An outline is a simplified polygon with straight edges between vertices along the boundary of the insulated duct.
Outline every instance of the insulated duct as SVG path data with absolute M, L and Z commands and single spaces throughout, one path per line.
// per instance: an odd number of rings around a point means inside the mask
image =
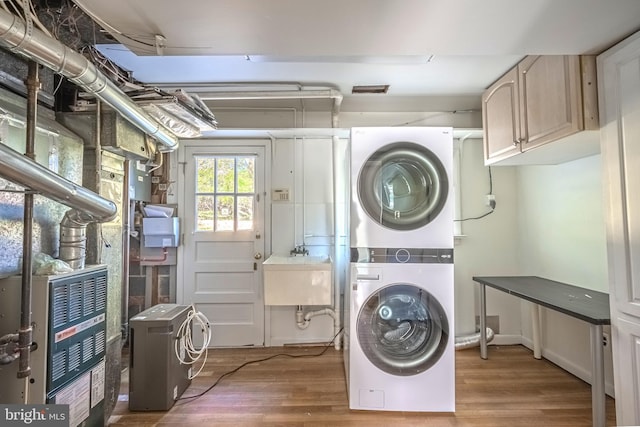
M 106 222 L 112 220 L 117 215 L 117 207 L 113 202 L 56 174 L 43 166 L 3 144 L 0 144 L 0 176 L 17 184 L 38 192 L 49 198 L 72 208 L 65 215 L 61 223 L 60 234 L 60 258 L 70 264 L 72 268 L 79 269 L 84 267 L 84 263 L 86 232 L 86 225 L 93 222 Z
M 455 349 L 460 350 L 479 346 L 480 344 L 481 335 L 479 331 L 472 334 L 463 336 L 455 336 Z M 490 328 L 486 328 L 487 343 L 493 340 L 494 336 L 494 331 Z
M 155 139 L 163 145 L 166 151 L 174 151 L 178 146 L 177 138 L 139 107 L 123 92 L 83 56 L 56 40 L 48 36 L 36 28 L 27 28 L 26 24 L 18 17 L 0 8 L 0 44 L 11 51 L 41 64 L 62 75 L 89 93 L 94 95 L 118 112 L 134 125 Z

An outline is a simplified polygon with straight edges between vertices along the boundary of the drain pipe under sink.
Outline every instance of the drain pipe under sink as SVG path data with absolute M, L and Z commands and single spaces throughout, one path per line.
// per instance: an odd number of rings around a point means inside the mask
M 304 314 L 302 306 L 298 304 L 295 316 L 296 314 L 296 324 L 298 328 L 303 330 L 308 328 L 309 325 L 312 318 L 317 316 L 326 315 L 330 316 L 334 321 L 334 330 L 336 327 L 339 331 L 339 323 L 336 326 L 336 322 L 339 322 L 339 318 L 336 314 L 335 310 L 331 308 L 326 308 L 315 311 L 311 311 Z M 336 349 L 340 349 L 340 345 L 336 343 Z

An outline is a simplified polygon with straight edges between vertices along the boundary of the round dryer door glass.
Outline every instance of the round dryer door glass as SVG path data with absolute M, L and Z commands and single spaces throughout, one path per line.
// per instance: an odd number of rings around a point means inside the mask
M 445 204 L 448 192 L 448 178 L 443 164 L 433 152 L 419 144 L 407 142 L 397 142 L 383 147 L 370 156 L 362 167 L 358 179 L 358 196 L 364 210 L 375 221 L 388 228 L 398 230 L 411 230 L 419 228 L 427 224 L 437 217 Z
M 362 350 L 371 363 L 383 371 L 393 375 L 404 376 L 416 375 L 427 370 L 437 362 L 445 351 L 450 332 L 449 325 L 444 309 L 434 296 L 427 291 L 414 285 L 401 283 L 382 288 L 368 298 L 359 312 L 357 322 L 357 337 Z

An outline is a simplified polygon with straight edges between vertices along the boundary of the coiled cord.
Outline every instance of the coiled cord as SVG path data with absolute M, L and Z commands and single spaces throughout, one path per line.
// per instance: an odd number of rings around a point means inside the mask
M 206 363 L 208 352 L 208 348 L 212 335 L 211 325 L 205 315 L 195 309 L 195 305 L 191 303 L 191 310 L 188 312 L 187 317 L 178 329 L 174 345 L 175 354 L 180 363 L 191 365 L 195 364 L 200 358 L 205 356 L 199 368 L 195 374 L 190 374 L 189 379 L 195 378 L 201 371 Z M 192 331 L 194 326 L 200 326 L 200 330 L 202 334 L 202 346 L 198 349 L 195 345 L 193 340 Z

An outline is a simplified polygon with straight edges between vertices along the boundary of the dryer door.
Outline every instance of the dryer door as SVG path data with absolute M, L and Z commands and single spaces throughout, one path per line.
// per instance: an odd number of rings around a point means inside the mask
M 369 217 L 383 226 L 395 230 L 412 230 L 422 227 L 435 219 L 442 209 L 447 199 L 449 183 L 446 171 L 442 163 L 434 153 L 422 145 L 409 142 L 397 142 L 382 147 L 369 157 L 361 169 L 358 179 L 358 195 L 361 205 Z
M 398 283 L 380 289 L 369 297 L 360 309 L 356 325 L 358 341 L 363 352 L 370 362 L 383 371 L 394 375 L 405 376 L 416 375 L 432 367 L 444 353 L 450 333 L 448 321 L 443 307 L 432 294 L 421 288 L 407 283 Z

